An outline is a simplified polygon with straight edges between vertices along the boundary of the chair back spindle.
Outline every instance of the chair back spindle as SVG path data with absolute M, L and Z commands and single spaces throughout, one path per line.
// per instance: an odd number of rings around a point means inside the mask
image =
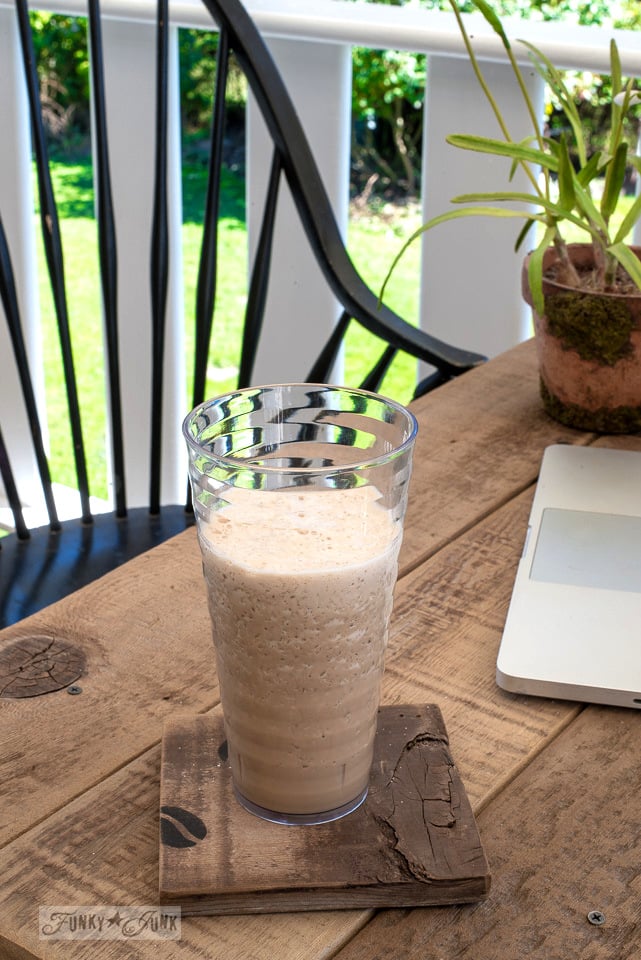
M 195 330 L 194 375 L 192 401 L 192 408 L 205 399 L 208 354 L 211 339 L 217 284 L 218 223 L 220 200 L 226 106 L 225 96 L 227 83 L 229 50 L 226 31 L 221 30 L 218 39 L 216 76 L 214 93 L 207 182 L 203 223 L 203 236 L 201 246 L 197 280 Z
M 118 260 L 107 129 L 107 115 L 105 97 L 103 45 L 99 0 L 88 0 L 88 19 L 94 126 L 95 201 L 98 236 L 107 373 L 107 387 L 111 429 L 112 485 L 115 512 L 118 517 L 126 517 L 127 507 L 123 429 L 123 418 L 120 375 L 120 356 L 118 326 Z
M 27 3 L 23 0 L 15 0 L 30 116 L 34 153 L 36 164 L 42 238 L 56 316 L 63 368 L 74 459 L 83 521 L 91 523 L 91 515 L 86 457 L 81 423 L 77 384 L 69 325 L 62 244 L 58 214 L 53 192 L 42 113 L 35 53 Z M 41 481 L 51 529 L 56 530 L 59 522 L 51 490 L 51 480 L 48 467 L 44 471 L 44 465 L 36 452 Z M 27 366 L 22 368 L 21 379 L 24 398 L 37 435 L 42 433 L 33 391 L 30 374 Z M 22 355 L 25 341 L 18 322 L 12 332 L 12 337 L 20 340 L 19 350 Z M 40 444 L 34 439 L 34 448 Z
M 158 514 L 160 510 L 160 492 L 162 449 L 162 432 L 155 427 L 158 418 L 162 417 L 165 338 L 165 326 L 169 265 L 169 236 L 167 198 L 167 111 L 168 89 L 168 29 L 168 0 L 158 0 L 156 84 L 156 144 L 154 182 L 154 198 L 151 249 L 152 353 L 152 388 L 151 403 L 153 428 L 150 432 L 151 439 L 150 454 L 150 486 L 149 501 L 151 514 Z

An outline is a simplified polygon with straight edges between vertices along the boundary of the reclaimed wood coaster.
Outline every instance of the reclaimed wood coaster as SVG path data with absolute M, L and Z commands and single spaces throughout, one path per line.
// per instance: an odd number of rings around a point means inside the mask
M 183 914 L 211 915 L 451 904 L 481 900 L 489 894 L 489 869 L 467 795 L 449 751 L 446 729 L 438 707 L 405 705 L 381 707 L 369 793 L 363 806 L 341 820 L 317 826 L 285 826 L 260 820 L 241 807 L 234 797 L 220 709 L 211 714 L 172 719 L 166 723 L 163 736 L 160 799 L 160 903 L 181 906 Z

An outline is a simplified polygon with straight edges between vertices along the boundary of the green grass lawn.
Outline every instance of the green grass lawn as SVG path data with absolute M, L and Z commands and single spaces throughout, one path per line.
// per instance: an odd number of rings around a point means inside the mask
M 89 164 L 55 164 L 54 169 L 54 188 L 60 212 L 68 292 L 68 307 L 82 412 L 92 494 L 101 497 L 106 495 L 104 392 L 101 317 L 96 232 L 93 210 L 92 172 Z M 209 363 L 208 396 L 235 387 L 246 294 L 244 271 L 237 268 L 245 257 L 244 186 L 240 179 L 229 173 L 224 185 L 220 245 L 220 263 L 215 320 Z M 40 292 L 46 369 L 52 474 L 56 482 L 73 486 L 72 443 L 65 427 L 65 398 L 60 373 L 58 338 L 43 254 L 40 246 Z M 350 224 L 348 245 L 355 263 L 373 289 L 377 290 L 404 236 L 417 225 L 416 216 L 396 217 L 393 224 L 383 218 L 359 218 Z M 186 168 L 183 186 L 183 237 L 187 381 L 186 412 L 190 405 L 194 339 L 192 327 L 204 181 L 204 170 L 196 165 Z M 388 303 L 410 322 L 417 323 L 418 305 L 419 248 L 417 244 L 402 261 L 389 288 Z M 381 349 L 367 332 L 355 327 L 346 342 L 345 383 L 357 383 Z M 410 399 L 417 376 L 413 359 L 400 356 L 389 370 L 381 391 L 404 403 Z
M 224 371 L 238 366 L 246 290 L 243 276 L 239 274 L 237 263 L 246 259 L 246 237 L 244 221 L 244 184 L 230 174 L 225 184 L 221 223 L 221 263 L 210 364 L 212 371 Z M 395 219 L 393 226 L 382 218 L 369 217 L 352 221 L 349 228 L 348 245 L 351 256 L 366 282 L 377 292 L 401 241 L 418 225 L 417 214 Z M 185 176 L 183 240 L 186 317 L 193 318 L 202 200 L 205 184 L 205 171 L 196 167 L 189 167 Z M 387 301 L 399 314 L 412 323 L 418 323 L 418 303 L 419 249 L 417 245 L 402 262 L 389 287 Z M 346 342 L 345 365 L 345 382 L 353 385 L 361 380 L 380 352 L 380 341 L 354 324 Z M 410 400 L 416 380 L 416 368 L 413 359 L 399 357 L 390 370 L 381 389 L 402 403 Z M 208 383 L 209 394 L 234 387 L 236 377 L 218 375 Z M 191 384 L 192 333 L 187 330 L 188 378 Z

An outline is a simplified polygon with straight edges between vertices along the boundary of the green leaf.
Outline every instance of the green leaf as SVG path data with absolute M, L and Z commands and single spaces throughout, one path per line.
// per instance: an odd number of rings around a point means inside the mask
M 575 197 L 574 182 L 575 175 L 570 157 L 565 135 L 561 135 L 558 164 L 559 203 L 563 208 L 571 210 L 574 208 L 576 201 Z
M 410 245 L 424 233 L 442 223 L 467 217 L 486 216 L 501 218 L 522 218 L 526 215 L 530 221 L 537 220 L 545 222 L 544 218 L 537 215 L 509 209 L 479 206 L 480 207 L 468 207 L 446 212 L 435 217 L 423 224 L 404 242 L 400 250 L 395 257 L 384 279 L 379 295 L 379 306 L 383 301 L 384 295 L 387 285 L 396 266 Z
M 510 49 L 510 44 L 500 19 L 491 6 L 484 0 L 473 0 L 474 4 L 492 28 L 499 36 L 505 48 L 508 50 Z
M 554 228 L 549 227 L 545 232 L 539 244 L 533 252 L 530 259 L 528 267 L 528 279 L 533 302 L 533 307 L 539 315 L 545 314 L 545 308 L 543 290 L 543 258 L 546 251 L 551 244 L 554 238 L 555 232 Z
M 566 87 L 564 76 L 545 55 L 537 47 L 525 40 L 518 40 L 528 51 L 532 62 L 542 79 L 549 85 L 559 102 L 572 130 L 574 141 L 578 152 L 580 165 L 584 166 L 587 161 L 583 127 L 576 104 L 572 95 Z
M 515 143 L 518 145 L 527 148 L 532 144 L 535 144 L 534 148 L 537 152 L 541 149 L 535 136 L 530 135 Z M 512 182 L 520 166 L 521 162 L 518 158 L 513 159 L 511 164 L 508 178 L 509 182 Z
M 448 143 L 459 148 L 498 156 L 504 156 L 522 162 L 534 164 L 554 171 L 558 170 L 558 161 L 554 156 L 537 149 L 525 146 L 521 143 L 508 142 L 474 135 L 455 134 L 445 137 Z
M 612 97 L 616 96 L 622 89 L 622 72 L 620 58 L 616 41 L 612 38 L 610 42 L 610 61 L 611 65 L 610 70 L 611 77 Z
M 608 253 L 612 254 L 623 267 L 640 290 L 641 290 L 641 262 L 625 243 L 616 243 L 608 248 Z
M 544 218 L 540 215 L 529 212 L 514 210 L 507 208 L 488 206 L 480 206 L 476 207 L 467 207 L 460 209 L 448 211 L 433 218 L 425 224 L 420 227 L 405 244 L 406 246 L 419 235 L 439 224 L 448 221 L 471 216 L 487 216 L 501 218 L 518 218 L 529 217 L 544 222 Z
M 627 166 L 628 143 L 620 142 L 615 155 L 607 167 L 604 188 L 600 206 L 601 212 L 606 222 L 615 210 L 619 201 Z
M 577 177 L 579 182 L 583 187 L 587 187 L 592 180 L 599 174 L 601 155 L 601 150 L 596 150 L 585 165 L 577 172 Z
M 614 238 L 614 244 L 625 241 L 628 235 L 632 230 L 641 216 L 641 194 L 638 194 L 620 225 L 620 226 Z
M 625 108 L 617 102 L 617 95 L 623 91 L 624 87 L 619 52 L 615 41 L 612 38 L 610 43 L 611 99 L 610 134 L 610 150 L 616 153 L 622 130 L 623 112 L 627 107 L 627 102 Z M 630 79 L 626 87 L 629 92 L 632 88 L 632 79 Z
M 519 38 L 519 43 L 523 45 L 528 51 L 530 59 L 539 74 L 552 89 L 561 102 L 567 100 L 573 102 L 566 88 L 563 75 L 555 66 L 549 58 L 537 47 L 525 39 Z
M 551 218 L 555 221 L 568 221 L 591 234 L 594 238 L 598 239 L 598 231 L 584 218 L 563 207 L 559 203 L 542 196 L 537 196 L 526 193 L 505 191 L 495 192 L 462 194 L 452 198 L 452 203 L 477 203 L 516 202 L 539 207 L 550 216 L 532 215 L 541 222 L 549 223 Z M 530 211 L 525 210 L 520 213 L 524 217 L 530 217 Z M 599 211 L 594 207 L 594 215 L 600 220 Z
M 528 218 L 519 232 L 514 247 L 515 252 L 519 251 L 523 243 L 527 237 L 531 229 L 536 223 L 536 218 Z
M 461 194 L 454 197 L 451 202 L 456 203 L 493 202 L 502 202 L 506 201 L 517 202 L 521 202 L 530 205 L 534 204 L 542 206 L 548 209 L 556 209 L 554 202 L 543 197 L 537 197 L 525 192 L 515 191 L 497 191 L 495 192 L 482 192 Z
M 583 188 L 577 177 L 575 180 L 575 207 L 587 223 L 601 231 L 603 234 L 607 234 L 607 224 L 604 220 L 598 208 L 587 190 Z

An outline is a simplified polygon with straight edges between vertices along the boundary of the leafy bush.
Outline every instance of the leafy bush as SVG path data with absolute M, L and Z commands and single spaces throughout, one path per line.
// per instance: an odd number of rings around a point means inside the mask
M 413 196 L 418 193 L 419 183 L 422 112 L 425 84 L 425 55 L 389 50 L 371 50 L 357 46 L 353 51 L 353 83 L 352 106 L 354 122 L 353 127 L 353 187 L 358 193 L 365 189 L 369 180 L 371 189 L 376 181 L 381 180 L 376 192 L 384 193 L 391 187 L 396 196 L 400 186 L 405 194 Z
M 30 15 L 39 80 L 44 122 L 54 146 L 66 152 L 78 152 L 88 137 L 90 124 L 89 89 L 89 70 L 87 54 L 87 40 L 86 19 L 33 11 Z

